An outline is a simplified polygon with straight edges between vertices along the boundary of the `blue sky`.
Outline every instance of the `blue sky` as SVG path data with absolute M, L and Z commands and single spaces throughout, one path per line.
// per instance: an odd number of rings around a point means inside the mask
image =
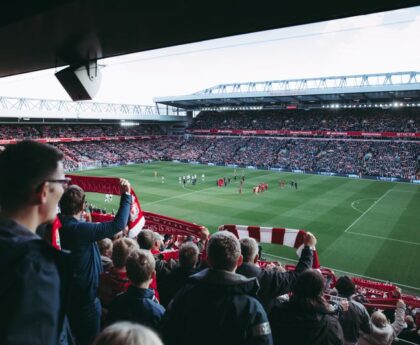
M 170 96 L 189 94 L 218 84 L 227 83 L 343 75 L 405 71 L 420 71 L 420 6 L 407 9 L 380 13 L 257 33 L 231 37 L 162 49 L 101 60 L 103 78 L 101 88 L 93 101 L 103 102 L 153 105 L 153 97 Z M 0 79 L 0 96 L 70 100 L 69 97 L 55 78 L 54 69 Z

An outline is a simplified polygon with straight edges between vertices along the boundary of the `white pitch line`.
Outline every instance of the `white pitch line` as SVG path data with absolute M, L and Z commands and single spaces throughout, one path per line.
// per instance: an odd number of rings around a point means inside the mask
M 359 199 L 355 200 L 351 203 L 351 207 L 357 211 L 361 213 L 365 212 L 361 210 L 354 206 L 355 203 L 366 200 L 377 200 L 377 198 L 362 198 L 364 199 Z
M 369 279 L 370 280 L 374 280 L 386 283 L 390 283 L 394 284 L 398 286 L 409 288 L 415 290 L 420 291 L 420 288 L 402 284 L 397 282 L 392 282 L 385 280 L 380 279 L 359 274 L 344 271 L 336 268 L 331 267 L 327 267 L 334 271 L 338 271 L 339 272 L 344 273 L 347 275 L 351 275 Z M 298 260 L 296 260 L 271 254 L 267 253 L 263 253 L 263 256 L 269 256 L 280 259 L 294 262 L 298 262 Z
M 373 235 L 366 234 L 354 232 L 349 232 L 346 234 L 352 234 L 362 236 L 370 237 L 379 239 L 392 241 L 397 242 L 414 245 L 420 246 L 420 243 L 416 242 L 401 240 L 385 237 Z
M 349 226 L 345 229 L 344 233 L 347 233 L 350 228 L 351 228 L 365 215 L 375 206 L 392 190 L 390 189 L 389 189 L 364 212 Z

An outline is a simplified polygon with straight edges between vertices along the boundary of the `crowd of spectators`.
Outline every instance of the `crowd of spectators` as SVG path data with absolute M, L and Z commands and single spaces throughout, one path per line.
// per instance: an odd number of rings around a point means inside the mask
M 65 124 L 57 125 L 40 125 L 36 124 L 32 125 L 10 125 L 0 124 L 0 135 L 1 139 L 28 139 L 51 138 L 89 137 L 114 136 L 131 136 L 154 135 L 163 135 L 164 133 L 159 125 L 151 124 L 143 124 L 139 126 L 131 127 L 121 127 L 117 125 L 69 125 Z
M 412 141 L 389 141 L 306 139 L 243 137 L 201 137 L 197 136 L 183 137 L 162 137 L 158 139 L 149 139 L 138 141 L 71 143 L 56 144 L 64 153 L 66 157 L 66 167 L 76 167 L 78 162 L 99 161 L 104 165 L 117 164 L 125 164 L 129 162 L 145 162 L 151 160 L 177 160 L 187 162 L 197 161 L 204 164 L 211 163 L 222 165 L 231 164 L 236 164 L 240 166 L 253 166 L 261 168 L 279 168 L 291 170 L 303 170 L 307 172 L 319 172 L 405 178 L 409 179 L 416 174 L 420 149 L 420 143 Z
M 334 110 L 324 109 L 302 110 L 242 111 L 202 112 L 194 119 L 190 127 L 192 129 L 236 129 L 259 130 L 312 130 L 345 131 L 386 132 L 420 132 L 420 111 L 416 108 L 396 109 L 358 109 L 346 109 Z
M 302 237 L 303 248 L 295 270 L 285 271 L 280 264 L 263 266 L 258 263 L 260 254 L 257 242 L 249 238 L 238 239 L 232 232 L 219 231 L 211 235 L 205 227 L 200 227 L 196 236 L 170 235 L 164 236 L 147 229 L 135 231 L 127 227 L 132 201 L 130 181 L 123 179 L 119 181 L 121 195 L 119 208 L 113 220 L 101 223 L 92 223 L 88 213 L 85 192 L 64 176 L 63 153 L 51 146 L 25 141 L 8 147 L 0 155 L 0 273 L 5 277 L 0 290 L 0 338 L 3 344 L 88 345 L 191 345 L 273 344 L 300 345 L 312 344 L 327 345 L 370 344 L 391 345 L 397 336 L 420 344 L 420 310 L 406 308 L 404 301 L 399 299 L 391 313 L 365 309 L 356 299 L 354 282 L 348 277 L 340 277 L 334 286 L 317 270 L 312 268 L 317 238 L 309 232 Z M 168 250 L 179 255 L 165 260 Z

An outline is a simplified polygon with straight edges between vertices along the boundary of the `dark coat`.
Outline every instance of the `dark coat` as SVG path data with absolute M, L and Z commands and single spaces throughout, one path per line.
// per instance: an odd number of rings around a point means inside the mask
M 344 345 L 344 341 L 343 332 L 335 312 L 328 310 L 322 305 L 315 306 L 313 311 L 302 310 L 293 300 L 278 304 L 273 307 L 270 316 L 270 322 L 273 332 L 274 345 Z
M 98 223 L 90 223 L 78 221 L 75 217 L 59 215 L 62 226 L 60 233 L 62 248 L 71 251 L 71 259 L 73 270 L 73 279 L 71 291 L 71 295 L 72 303 L 82 305 L 94 301 L 98 294 L 99 277 L 102 270 L 101 256 L 96 241 L 106 238 L 112 238 L 113 235 L 124 229 L 127 224 L 130 211 L 131 200 L 131 196 L 127 194 L 121 195 L 120 207 L 117 214 L 112 222 Z
M 188 285 L 179 292 L 168 306 L 163 322 L 162 335 L 166 345 L 187 345 L 191 344 L 210 345 L 233 345 L 272 344 L 272 337 L 266 313 L 259 301 L 255 298 L 258 287 L 258 283 L 255 278 L 249 279 L 237 274 L 221 270 L 207 269 L 192 276 L 189 280 Z
M 150 289 L 142 289 L 131 285 L 126 292 L 120 294 L 112 301 L 109 311 L 109 322 L 112 323 L 119 321 L 129 321 L 141 324 L 152 328 L 157 331 L 159 331 L 161 320 L 165 311 L 164 307 L 161 306 L 154 297 L 154 291 Z
M 162 305 L 166 307 L 169 303 L 175 296 L 179 290 L 185 286 L 190 276 L 194 275 L 198 271 L 195 269 L 185 269 L 178 266 L 171 271 L 162 281 L 158 281 L 158 286 L 160 301 Z
M 1 277 L 0 292 L 1 305 L 0 310 L 0 343 L 9 345 L 26 344 L 52 345 L 72 343 L 65 314 L 66 294 L 66 269 L 68 254 L 57 250 L 26 228 L 9 219 L 0 219 L 0 273 Z
M 370 333 L 370 317 L 365 307 L 360 303 L 348 298 L 349 302 L 349 307 L 346 312 L 340 313 L 339 320 L 342 327 L 345 340 L 350 343 L 357 343 L 359 338 L 360 330 L 367 334 Z
M 276 297 L 290 292 L 299 275 L 304 271 L 312 267 L 313 252 L 307 245 L 303 250 L 299 261 L 294 271 L 282 272 L 262 269 L 254 264 L 246 263 L 237 268 L 236 273 L 243 275 L 248 278 L 257 277 L 260 287 L 257 296 L 268 314 Z

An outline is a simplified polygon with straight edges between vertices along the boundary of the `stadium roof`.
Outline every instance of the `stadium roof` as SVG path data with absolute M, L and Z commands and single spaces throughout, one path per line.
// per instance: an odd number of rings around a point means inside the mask
M 420 0 L 328 1 L 285 1 L 271 0 L 260 2 L 246 0 L 238 1 L 213 1 L 205 3 L 193 0 L 176 1 L 102 0 L 16 0 L 4 2 L 0 14 L 0 39 L 2 43 L 2 54 L 0 54 L 0 77 L 67 65 L 79 65 L 92 60 L 222 37 L 352 16 L 397 9 L 418 5 Z
M 286 109 L 352 106 L 380 106 L 387 107 L 394 103 L 412 106 L 420 106 L 420 72 L 400 72 L 396 73 L 371 74 L 327 77 L 268 81 L 218 85 L 190 95 L 169 97 L 160 97 L 153 99 L 157 103 L 190 110 L 207 110 L 216 109 L 231 110 L 265 108 L 282 108 Z

